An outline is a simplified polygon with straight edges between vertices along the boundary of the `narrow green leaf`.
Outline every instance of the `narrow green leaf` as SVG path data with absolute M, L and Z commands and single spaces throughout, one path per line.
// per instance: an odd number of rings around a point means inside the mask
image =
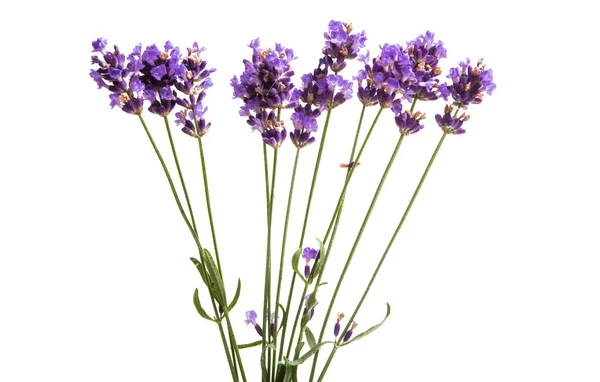
M 205 277 L 205 273 L 203 267 L 203 266 L 200 262 L 200 261 L 194 258 L 190 258 L 190 259 L 196 267 L 205 285 L 209 286 Z
M 214 297 L 221 306 L 222 307 L 227 306 L 225 298 L 225 289 L 220 274 L 212 256 L 208 250 L 204 248 L 203 259 L 207 269 L 207 276 L 210 281 L 212 288 L 214 292 Z
M 262 341 L 263 340 L 258 340 L 256 341 L 251 343 L 238 345 L 238 348 L 241 349 L 253 347 L 260 345 L 261 345 Z
M 286 364 L 294 366 L 298 366 L 304 362 L 317 352 L 322 347 L 327 344 L 332 344 L 335 342 L 331 341 L 328 341 L 317 344 L 306 353 L 302 356 L 295 360 L 291 361 L 287 359 L 284 357 Z
M 315 345 L 316 347 L 316 341 L 314 335 L 308 326 L 306 327 L 305 328 L 305 332 L 306 338 L 310 348 L 313 348 Z
M 215 322 L 217 321 L 210 317 L 202 307 L 199 298 L 198 289 L 196 288 L 194 292 L 193 299 L 194 305 L 198 313 L 204 318 L 211 321 Z
M 310 283 L 312 283 L 314 278 L 316 278 L 322 271 L 325 263 L 324 261 L 325 251 L 323 243 L 320 239 L 316 239 L 319 243 L 319 260 L 317 260 L 313 267 L 313 271 L 312 271 L 308 281 Z
M 366 331 L 359 334 L 354 337 L 350 340 L 340 345 L 341 346 L 339 347 L 348 345 L 353 342 L 358 340 L 368 335 L 377 329 L 386 321 L 390 314 L 391 310 L 389 303 L 386 303 L 387 307 L 387 312 L 385 318 L 378 324 L 373 326 Z
M 303 348 L 305 343 L 302 340 L 297 346 L 294 353 L 294 358 L 296 359 L 300 357 L 300 353 L 302 349 Z
M 302 272 L 300 272 L 298 268 L 299 266 L 300 257 L 302 253 L 302 248 L 299 248 L 294 254 L 292 258 L 292 267 L 295 273 L 302 279 L 306 285 L 307 281 Z
M 238 277 L 238 282 L 236 291 L 234 297 L 232 301 L 229 305 L 228 307 L 228 311 L 230 311 L 233 309 L 237 302 L 239 298 L 241 289 L 241 281 Z

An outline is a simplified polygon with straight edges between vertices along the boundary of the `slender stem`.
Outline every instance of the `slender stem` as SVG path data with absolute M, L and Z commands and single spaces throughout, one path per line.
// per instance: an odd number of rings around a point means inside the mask
M 218 321 L 217 324 L 221 338 L 222 341 L 224 345 L 226 354 L 228 361 L 233 380 L 235 381 L 239 381 L 236 365 L 235 367 L 235 360 L 232 360 L 232 358 L 227 347 L 227 342 L 223 328 L 222 322 Z M 230 345 L 233 347 L 233 344 Z M 213 300 L 213 304 L 214 306 L 214 302 Z M 214 308 L 216 309 L 216 305 Z M 245 382 L 245 377 L 244 380 Z
M 316 182 L 321 160 L 327 133 L 328 127 L 329 126 L 332 109 L 328 109 L 328 110 L 321 140 L 313 174 L 313 176 L 309 193 L 302 230 L 299 247 L 301 247 L 305 236 L 309 214 L 312 203 L 312 200 L 315 188 Z
M 223 279 L 222 269 L 220 259 L 214 223 L 212 211 L 208 180 L 207 169 L 201 135 L 197 138 L 202 171 L 204 188 L 205 194 L 205 198 L 211 233 L 215 254 L 217 264 L 220 274 L 221 278 Z
M 365 111 L 367 106 L 363 104 L 355 136 L 348 163 L 349 165 L 347 171 L 346 178 L 348 178 L 350 174 L 351 169 L 354 165 L 358 165 L 358 162 L 354 163 L 354 156 L 358 142 L 358 140 L 360 133 L 364 116 Z M 334 227 L 337 227 L 341 218 L 341 210 L 342 210 L 345 197 L 345 194 L 343 194 L 341 204 L 339 209 L 335 211 L 336 219 Z
M 241 355 L 239 352 L 239 348 L 232 329 L 232 325 L 229 314 L 228 309 L 224 309 L 224 315 L 229 329 L 230 335 L 230 339 L 231 345 L 234 351 L 235 356 L 238 360 L 241 376 L 243 381 L 245 382 L 247 381 Z
M 266 201 L 267 211 L 267 219 L 269 218 L 270 202 L 270 186 L 269 175 L 268 162 L 267 147 L 266 143 L 263 142 L 263 160 L 264 164 L 265 186 Z
M 345 334 L 356 317 L 372 286 L 392 246 L 410 211 L 436 157 L 447 134 L 448 133 L 444 132 L 438 143 L 410 200 L 401 219 L 396 228 L 376 268 L 373 273 L 369 282 L 361 298 L 340 337 L 343 338 L 344 332 Z M 335 346 L 330 355 L 325 368 L 322 371 L 318 381 L 321 381 L 335 353 Z
M 180 213 L 192 235 L 196 244 L 201 251 L 202 249 L 198 236 L 195 230 L 187 216 L 184 210 L 170 174 L 162 156 L 142 116 L 138 115 L 139 118 L 150 141 L 155 152 L 160 162 L 164 172 L 166 176 Z
M 364 150 L 378 120 L 384 108 L 380 108 L 374 119 L 357 155 L 356 159 L 354 160 L 355 164 L 350 167 L 346 177 L 345 182 L 332 217 L 326 234 L 323 241 L 325 243 L 335 221 L 339 221 L 339 216 L 341 213 L 344 197 L 348 186 L 360 158 Z M 316 292 L 320 284 L 329 255 L 330 251 L 332 247 L 330 242 L 325 255 L 320 257 L 320 261 L 324 261 L 323 268 L 316 281 L 315 285 L 316 285 L 314 293 Z M 294 324 L 292 328 L 293 329 L 292 336 L 290 340 L 290 347 L 288 350 L 288 358 L 289 356 L 293 340 L 293 334 L 297 326 L 302 308 L 303 300 L 301 300 L 298 307 Z M 308 289 L 308 285 L 305 286 L 302 294 L 303 298 L 306 294 Z M 364 115 L 364 107 L 361 113 L 361 118 L 359 128 L 362 123 L 362 119 Z M 356 143 L 359 134 L 357 130 L 355 137 L 355 141 Z M 354 147 L 352 151 L 354 153 Z
M 178 173 L 184 194 L 188 208 L 189 213 L 191 220 L 192 226 L 198 235 L 198 232 L 194 217 L 193 210 L 190 201 L 189 196 L 182 173 L 176 150 L 172 136 L 170 127 L 167 116 L 163 117 L 167 132 L 174 160 Z
M 190 222 L 186 214 L 182 205 L 176 189 L 169 171 L 163 158 L 142 116 L 138 115 L 139 118 L 155 152 L 160 162 L 170 187 L 179 210 L 183 219 L 191 233 L 200 253 L 204 250 L 203 249 L 194 226 Z M 239 381 L 238 377 L 232 362 L 231 355 L 230 355 L 227 341 L 223 332 L 222 326 L 221 322 L 217 322 L 221 336 L 222 341 L 232 376 L 234 381 Z M 211 296 L 211 300 L 215 314 L 216 316 L 218 311 Z M 204 265 L 200 256 L 200 260 L 202 267 Z
M 370 216 L 390 170 L 401 145 L 405 136 L 401 134 L 399 139 L 382 176 L 362 224 L 360 228 L 337 283 L 323 322 L 318 342 L 321 342 L 332 310 L 343 281 L 348 270 L 365 228 L 367 226 Z M 310 380 L 311 382 L 313 379 L 318 357 L 318 352 L 314 357 Z
M 274 339 L 274 344 L 276 350 L 277 348 L 277 339 L 278 315 L 280 295 L 283 276 L 284 258 L 287 239 L 287 232 L 289 223 L 290 213 L 293 195 L 295 180 L 298 165 L 300 150 L 299 146 L 296 151 L 293 167 L 289 190 L 283 233 L 279 266 L 279 271 L 277 288 L 275 304 L 276 304 L 275 308 Z M 278 359 L 281 362 L 283 355 L 283 350 L 286 331 L 285 325 L 282 329 L 281 344 Z M 287 315 L 290 313 L 286 311 L 285 314 Z
M 211 232 L 215 253 L 216 260 L 221 279 L 223 279 L 223 275 L 220 260 L 212 211 L 209 188 L 206 163 L 202 143 L 202 137 L 198 136 L 198 142 L 199 152 L 202 169 L 204 187 L 206 204 Z M 236 357 L 238 362 L 243 381 L 246 381 L 246 378 L 242 359 L 237 346 L 237 343 L 230 320 L 228 308 L 222 307 L 227 322 L 231 351 L 235 356 L 233 359 L 233 365 L 235 370 L 237 370 L 236 363 Z M 194 114 L 194 116 L 196 127 L 199 130 L 196 119 Z
M 263 159 L 265 179 L 266 206 L 267 226 L 270 226 L 270 183 L 269 178 L 268 159 L 267 154 L 266 143 L 263 142 Z M 265 333 L 267 329 L 265 327 L 264 316 L 263 318 L 263 325 L 262 348 L 264 349 L 266 345 L 266 337 Z M 264 290 L 263 312 L 264 314 L 264 308 L 267 304 L 267 295 L 266 290 Z M 265 266 L 265 289 L 267 281 L 266 279 L 267 273 L 266 271 L 267 267 L 267 263 Z
M 306 231 L 310 209 L 312 202 L 313 195 L 316 183 L 322 155 L 324 147 L 332 110 L 330 107 L 327 113 L 316 161 L 310 188 L 303 224 L 301 235 L 298 247 L 302 247 Z M 295 285 L 296 277 L 295 271 L 292 275 L 286 307 L 287 314 L 284 318 L 283 324 L 284 328 L 287 328 L 287 324 L 289 317 L 289 313 Z M 290 337 L 286 354 L 288 358 L 291 351 L 292 346 L 298 320 L 298 313 L 292 329 L 291 337 Z M 301 297 L 301 304 L 304 298 L 304 293 Z
M 268 211 L 268 217 L 267 221 L 268 225 L 267 230 L 267 249 L 265 265 L 265 274 L 263 310 L 263 349 L 266 345 L 268 336 L 272 334 L 270 327 L 270 322 L 269 318 L 271 310 L 271 280 L 272 244 L 272 217 L 275 187 L 278 153 L 278 149 L 274 149 L 271 185 L 269 206 Z M 272 352 L 270 348 L 267 351 L 267 365 L 268 375 L 271 375 L 271 361 Z
M 348 173 L 342 190 L 338 199 L 338 202 L 335 209 L 333 214 L 331 220 L 325 235 L 323 241 L 326 242 L 329 235 L 336 219 L 336 216 L 339 210 L 341 209 L 347 188 L 353 175 L 355 170 L 364 150 L 373 131 L 384 108 L 380 108 L 363 142 L 355 160 L 354 159 L 355 165 L 351 166 Z
M 354 140 L 349 160 L 349 164 L 353 162 L 354 158 L 355 151 L 357 146 L 358 140 L 364 117 L 364 114 L 366 110 L 366 105 L 363 104 L 363 107 L 362 107 L 358 125 L 356 131 Z M 348 174 L 350 171 L 352 166 L 348 168 Z

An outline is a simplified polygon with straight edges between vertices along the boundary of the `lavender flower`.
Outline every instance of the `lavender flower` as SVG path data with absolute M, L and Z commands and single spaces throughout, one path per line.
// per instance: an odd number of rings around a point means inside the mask
M 469 119 L 469 116 L 464 113 L 458 117 L 454 117 L 451 115 L 454 108 L 450 105 L 446 105 L 443 116 L 438 113 L 435 117 L 436 121 L 442 130 L 446 133 L 454 135 L 457 135 L 465 133 L 465 131 L 462 127 L 463 123 Z
M 176 118 L 175 123 L 182 126 L 182 131 L 191 136 L 196 138 L 204 136 L 208 131 L 212 123 L 206 123 L 204 116 L 207 109 L 200 103 L 198 103 L 192 106 L 195 108 L 192 110 L 185 109 L 175 113 Z M 194 123 L 195 120 L 198 126 Z
M 308 279 L 310 275 L 311 269 L 310 265 L 310 261 L 316 261 L 318 258 L 319 254 L 319 250 L 308 247 L 305 247 L 303 251 L 302 258 L 306 260 L 305 268 L 304 273 L 306 279 Z
M 401 134 L 406 135 L 412 134 L 416 133 L 424 127 L 420 123 L 421 120 L 425 119 L 425 113 L 418 112 L 412 113 L 410 111 L 406 111 L 402 113 L 399 113 L 395 118 L 396 125 L 397 125 Z
M 447 77 L 451 79 L 452 84 L 444 84 L 439 87 L 448 92 L 454 100 L 453 104 L 461 108 L 467 109 L 468 105 L 481 103 L 484 93 L 491 95 L 497 86 L 493 82 L 493 73 L 491 69 L 487 69 L 483 63 L 483 59 L 480 59 L 475 67 L 470 65 L 470 60 L 467 58 L 464 62 L 460 62 L 458 67 L 450 69 L 450 73 Z
M 197 42 L 194 42 L 191 48 L 187 48 L 187 56 L 182 59 L 181 64 L 183 68 L 182 75 L 175 84 L 175 87 L 184 94 L 189 95 L 196 94 L 197 102 L 201 102 L 205 96 L 205 90 L 212 86 L 213 84 L 209 76 L 216 70 L 214 69 L 206 69 L 207 62 L 200 58 L 200 54 L 206 50 L 205 48 L 199 48 Z M 185 107 L 187 105 L 181 105 Z
M 365 45 L 366 35 L 365 31 L 355 34 L 351 34 L 352 30 L 352 24 L 331 20 L 328 26 L 328 31 L 324 33 L 326 41 L 323 51 L 328 66 L 333 72 L 337 74 L 346 67 L 346 60 L 357 58 L 359 52 Z
M 275 111 L 268 112 L 264 110 L 257 112 L 256 116 L 250 115 L 247 123 L 252 126 L 252 130 L 258 130 L 261 134 L 263 142 L 274 148 L 279 148 L 287 136 L 287 132 L 285 129 L 283 121 L 278 121 Z
M 262 141 L 274 148 L 279 148 L 287 136 L 283 122 L 278 120 L 273 111 L 267 113 L 266 109 L 294 108 L 298 105 L 297 100 L 301 93 L 294 91 L 294 85 L 291 81 L 291 77 L 294 73 L 291 67 L 291 63 L 295 58 L 293 50 L 284 48 L 281 44 L 276 44 L 275 49 L 262 50 L 259 46 L 259 39 L 254 39 L 249 45 L 253 50 L 252 61 L 244 60 L 245 69 L 239 79 L 235 75 L 230 82 L 234 90 L 234 98 L 241 98 L 245 104 L 241 107 L 240 115 L 248 117 L 247 122 L 251 125 L 253 130 L 261 131 Z
M 181 60 L 182 74 L 174 85 L 176 89 L 187 96 L 187 99 L 177 98 L 176 102 L 181 106 L 190 111 L 188 112 L 184 111 L 177 114 L 178 118 L 175 123 L 183 125 L 182 130 L 185 133 L 194 137 L 203 136 L 208 130 L 211 124 L 205 121 L 204 116 L 207 108 L 203 106 L 202 102 L 206 95 L 206 90 L 213 85 L 209 76 L 216 69 L 206 69 L 207 63 L 199 57 L 206 48 L 200 48 L 195 41 L 191 48 L 187 48 L 187 56 Z
M 425 35 L 421 35 L 416 39 L 407 44 L 407 52 L 411 62 L 416 81 L 410 87 L 409 93 L 412 97 L 421 100 L 436 100 L 442 95 L 438 89 L 439 81 L 436 77 L 440 75 L 442 71 L 438 64 L 440 59 L 446 57 L 446 51 L 441 41 L 434 42 L 434 33 L 427 31 Z
M 245 104 L 241 108 L 240 115 L 248 116 L 262 109 L 293 108 L 297 105 L 296 98 L 297 93 L 293 92 L 294 85 L 291 81 L 291 77 L 294 73 L 291 67 L 291 63 L 295 58 L 293 50 L 284 48 L 281 44 L 276 44 L 275 49 L 261 50 L 259 38 L 250 42 L 249 47 L 253 49 L 252 61 L 244 60 L 245 69 L 239 79 L 235 75 L 230 82 L 234 90 L 234 98 L 241 98 Z
M 321 113 L 319 109 L 312 109 L 310 104 L 308 104 L 303 107 L 301 106 L 296 107 L 295 112 L 291 115 L 291 120 L 294 127 L 294 130 L 290 132 L 290 139 L 296 147 L 301 148 L 311 144 L 315 141 L 315 138 L 310 135 L 318 130 L 318 125 L 316 119 Z
M 401 103 L 402 98 L 410 99 L 408 90 L 416 81 L 415 77 L 409 57 L 404 49 L 398 44 L 386 44 L 381 47 L 381 53 L 372 60 L 372 65 L 367 64 L 369 56 L 364 57 L 365 67 L 354 77 L 358 82 L 359 87 L 358 92 L 359 101 L 368 106 L 373 105 L 377 102 L 382 108 L 392 108 L 398 114 L 401 110 Z
M 336 323 L 334 326 L 334 334 L 335 338 L 337 338 L 339 334 L 340 330 L 340 322 L 344 317 L 345 316 L 344 313 L 338 313 Z
M 169 40 L 164 44 L 164 50 L 159 50 L 155 44 L 148 46 L 141 55 L 141 59 L 143 66 L 140 70 L 140 80 L 145 86 L 146 90 L 143 97 L 150 102 L 149 111 L 164 117 L 170 114 L 177 103 L 177 94 L 173 89 L 176 82 L 185 75 L 185 68 L 181 64 L 181 54 L 179 48 L 174 46 Z
M 111 108 L 117 106 L 125 112 L 138 115 L 142 113 L 143 109 L 145 85 L 140 81 L 138 57 L 134 54 L 128 56 L 128 63 L 126 66 L 125 56 L 115 44 L 113 52 L 106 50 L 107 42 L 105 39 L 99 38 L 92 43 L 93 51 L 100 55 L 92 55 L 92 65 L 98 65 L 98 69 L 90 71 L 90 76 L 97 84 L 99 88 L 106 88 L 112 93 L 109 95 Z
M 319 61 L 319 65 L 312 74 L 306 74 L 302 76 L 303 90 L 299 93 L 301 102 L 314 106 L 320 110 L 331 109 L 339 106 L 352 97 L 352 82 L 345 80 L 341 75 L 329 74 L 327 68 L 324 57 Z
M 358 324 L 355 322 L 353 322 L 351 327 L 345 334 L 343 340 L 343 342 L 347 342 L 351 337 L 353 333 L 353 331 L 357 326 Z
M 251 310 L 246 312 L 246 317 L 245 322 L 248 326 L 248 324 L 252 324 L 254 327 L 257 333 L 262 337 L 263 333 L 261 326 L 256 322 L 257 317 L 257 313 L 253 310 Z

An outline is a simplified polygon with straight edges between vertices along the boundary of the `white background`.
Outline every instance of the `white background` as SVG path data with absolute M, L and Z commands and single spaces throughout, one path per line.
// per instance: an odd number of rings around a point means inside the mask
M 215 328 L 196 314 L 190 297 L 201 280 L 188 258 L 194 255 L 194 245 L 174 203 L 158 161 L 136 117 L 109 108 L 108 92 L 99 90 L 89 77 L 91 41 L 102 36 L 128 53 L 136 43 L 163 45 L 167 38 L 182 49 L 195 41 L 208 49 L 204 56 L 216 71 L 206 101 L 213 126 L 205 141 L 217 230 L 230 294 L 239 276 L 243 283 L 242 297 L 233 313 L 240 342 L 255 341 L 257 334 L 243 323 L 245 310 L 261 308 L 265 218 L 261 143 L 238 114 L 240 102 L 231 98 L 230 78 L 243 70 L 242 59 L 250 57 L 249 40 L 260 37 L 263 48 L 280 42 L 300 56 L 294 64 L 298 76 L 311 70 L 318 59 L 329 19 L 348 21 L 368 35 L 367 47 L 374 53 L 382 43 L 404 43 L 431 29 L 449 50 L 443 65 L 446 70 L 462 59 L 485 57 L 499 88 L 480 105 L 472 107 L 466 135 L 448 137 L 359 319 L 358 332 L 376 323 L 385 314 L 385 301 L 392 305 L 392 316 L 375 334 L 337 353 L 328 380 L 435 381 L 600 381 L 600 278 L 598 155 L 597 22 L 579 1 L 538 5 L 533 2 L 366 2 L 357 4 L 312 1 L 265 4 L 261 2 L 56 2 L 5 5 L 1 17 L 0 240 L 0 381 L 226 381 L 227 369 Z M 426 130 L 406 139 L 362 242 L 334 312 L 351 312 L 379 255 L 387 242 L 441 133 L 432 119 L 443 103 L 423 107 L 429 114 Z M 322 321 L 334 280 L 333 271 L 350 246 L 398 133 L 389 112 L 379 123 L 355 179 L 339 234 L 328 286 L 324 288 L 312 327 Z M 337 166 L 346 159 L 360 107 L 355 99 L 334 111 L 307 238 L 322 237 L 344 172 Z M 297 245 L 301 217 L 317 147 L 303 149 L 289 243 L 290 251 Z M 204 211 L 195 140 L 177 132 L 176 139 L 199 217 Z M 281 219 L 294 149 L 288 144 L 281 150 L 275 248 L 279 248 Z M 160 118 L 146 117 L 166 157 L 168 153 Z M 244 351 L 250 381 L 258 381 L 257 352 Z M 348 77 L 358 69 L 357 63 L 344 72 Z

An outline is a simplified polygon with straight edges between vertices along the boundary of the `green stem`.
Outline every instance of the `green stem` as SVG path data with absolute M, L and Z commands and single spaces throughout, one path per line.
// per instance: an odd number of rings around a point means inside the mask
M 277 339 L 278 317 L 279 304 L 282 281 L 283 277 L 284 257 L 287 239 L 287 234 L 294 187 L 300 151 L 301 147 L 298 147 L 296 151 L 290 184 L 284 226 L 281 249 L 281 252 L 279 264 L 279 271 L 275 305 L 275 321 L 274 325 L 275 329 L 274 337 L 274 344 L 276 350 L 277 348 Z M 282 361 L 284 343 L 286 331 L 285 325 L 282 329 L 281 342 L 278 361 Z M 286 311 L 285 314 L 287 315 L 290 313 Z
M 266 143 L 263 142 L 263 160 L 264 164 L 265 186 L 266 201 L 267 211 L 267 219 L 269 218 L 270 200 L 270 184 L 269 177 L 268 160 L 267 147 Z
M 138 115 L 139 118 L 150 141 L 155 152 L 160 162 L 169 184 L 179 210 L 183 219 L 191 233 L 196 244 L 200 251 L 202 250 L 201 244 L 194 228 L 190 222 L 188 218 L 182 205 L 171 176 L 169 171 L 159 150 L 142 116 Z
M 222 269 L 220 259 L 214 223 L 212 211 L 207 172 L 207 168 L 204 153 L 202 141 L 202 137 L 200 135 L 197 139 L 202 170 L 204 188 L 205 194 L 205 198 L 211 233 L 215 254 L 216 261 L 220 274 L 221 278 L 223 279 Z
M 215 253 L 216 260 L 221 279 L 223 279 L 223 275 L 220 260 L 212 211 L 207 173 L 207 169 L 202 142 L 202 136 L 198 136 L 198 145 L 203 177 L 206 204 L 211 232 Z M 245 370 L 244 372 L 243 361 L 240 355 L 232 325 L 230 321 L 229 312 L 226 307 L 222 307 L 228 328 L 229 339 L 231 347 L 231 351 L 235 356 L 233 359 L 233 365 L 237 375 L 236 357 L 239 365 L 240 371 L 243 381 L 246 381 Z M 194 118 L 198 134 L 199 132 L 199 127 L 194 113 Z
M 329 126 L 332 109 L 328 109 L 320 145 L 314 170 L 306 208 L 302 231 L 300 241 L 299 247 L 301 247 L 305 236 L 310 209 L 312 204 L 312 200 L 315 188 L 316 182 L 321 160 L 327 133 L 328 127 Z
M 299 242 L 298 248 L 302 247 L 306 231 L 309 214 L 316 182 L 326 138 L 332 110 L 330 107 L 327 113 L 316 161 L 310 188 L 303 224 L 301 235 Z M 284 328 L 287 328 L 287 324 L 289 316 L 289 311 L 295 285 L 296 276 L 295 271 L 292 275 L 286 307 L 286 311 L 287 313 L 282 324 Z M 298 313 L 292 329 L 291 336 L 288 345 L 288 349 L 286 353 L 286 357 L 289 358 L 292 346 L 298 320 Z M 304 294 L 303 293 L 300 304 L 301 304 L 304 298 Z
M 363 142 L 355 160 L 354 159 L 355 164 L 349 168 L 349 170 L 342 190 L 338 199 L 338 202 L 335 209 L 329 224 L 328 228 L 324 237 L 323 242 L 326 242 L 335 222 L 338 213 L 342 206 L 348 186 L 364 150 L 373 131 L 384 108 L 380 108 L 376 116 L 373 121 L 371 126 Z
M 448 133 L 444 132 L 438 143 L 418 184 L 406 208 L 404 213 L 393 234 L 376 268 L 373 273 L 369 282 L 361 298 L 340 337 L 343 338 L 344 332 L 345 334 L 356 317 L 372 286 L 392 246 L 410 211 L 436 157 L 447 134 Z M 318 380 L 321 381 L 335 353 L 335 346 L 330 355 L 325 368 L 323 370 Z
M 372 200 L 356 238 L 347 259 L 332 296 L 326 315 L 325 315 L 318 342 L 321 342 L 332 310 L 343 281 L 348 270 L 365 228 L 367 226 L 370 216 L 390 170 L 401 145 L 405 136 L 401 134 L 399 139 L 382 176 Z M 311 372 L 310 381 L 313 380 L 316 367 L 316 362 L 318 358 L 318 352 L 314 358 Z M 328 251 L 331 247 L 332 243 L 329 244 Z
M 203 249 L 195 229 L 188 218 L 182 205 L 169 171 L 163 158 L 142 116 L 138 115 L 149 140 L 160 162 L 172 192 L 178 208 L 184 221 L 191 233 L 200 253 L 202 253 Z M 237 373 L 234 368 L 229 350 L 227 341 L 223 333 L 222 324 L 218 322 L 219 331 L 221 332 L 221 337 L 233 380 L 238 381 Z M 216 316 L 218 312 L 211 295 L 211 300 L 215 314 Z M 200 260 L 202 267 L 203 264 L 200 255 Z
M 354 173 L 356 167 L 359 160 L 362 155 L 377 122 L 384 108 L 380 108 L 363 142 L 355 160 L 354 159 L 355 164 L 349 168 L 342 191 L 341 191 L 339 199 L 333 214 L 326 234 L 323 240 L 325 245 L 329 234 L 335 221 L 339 221 L 339 219 L 345 194 L 351 178 Z M 322 256 L 320 261 L 324 261 L 323 268 L 316 281 L 315 293 L 321 283 L 325 267 L 332 247 L 330 243 L 326 250 L 326 254 Z M 299 304 L 293 328 L 294 332 L 299 320 L 303 305 L 303 300 L 301 300 Z M 362 123 L 365 108 L 363 106 L 359 127 Z M 308 285 L 305 285 L 302 296 L 305 296 L 308 290 Z M 288 358 L 291 349 L 293 336 L 290 342 L 290 347 L 288 350 Z M 334 231 L 332 238 L 335 236 L 337 226 L 336 224 Z M 359 133 L 359 132 L 357 131 L 355 138 L 356 143 Z M 352 151 L 354 153 L 354 146 Z M 301 342 L 299 338 L 298 343 Z
M 238 362 L 242 379 L 245 382 L 247 381 L 241 355 L 239 351 L 239 348 L 233 332 L 233 327 L 230 318 L 228 309 L 224 309 L 224 314 L 229 330 L 231 346 L 233 349 L 233 353 L 238 360 Z
M 174 160 L 180 180 L 186 201 L 191 220 L 192 225 L 197 235 L 198 232 L 194 217 L 193 210 L 190 201 L 189 196 L 182 173 L 176 150 L 172 136 L 170 126 L 167 117 L 163 117 L 167 132 Z
M 265 265 L 265 272 L 263 318 L 263 348 L 265 347 L 268 337 L 272 334 L 270 328 L 270 322 L 269 318 L 272 307 L 271 306 L 271 273 L 272 251 L 272 218 L 275 188 L 277 164 L 278 153 L 278 149 L 274 149 L 271 185 L 269 206 L 268 211 L 268 217 L 267 221 L 268 225 L 267 230 L 267 251 Z M 272 352 L 270 348 L 267 351 L 267 366 L 268 376 L 271 376 L 271 360 Z

